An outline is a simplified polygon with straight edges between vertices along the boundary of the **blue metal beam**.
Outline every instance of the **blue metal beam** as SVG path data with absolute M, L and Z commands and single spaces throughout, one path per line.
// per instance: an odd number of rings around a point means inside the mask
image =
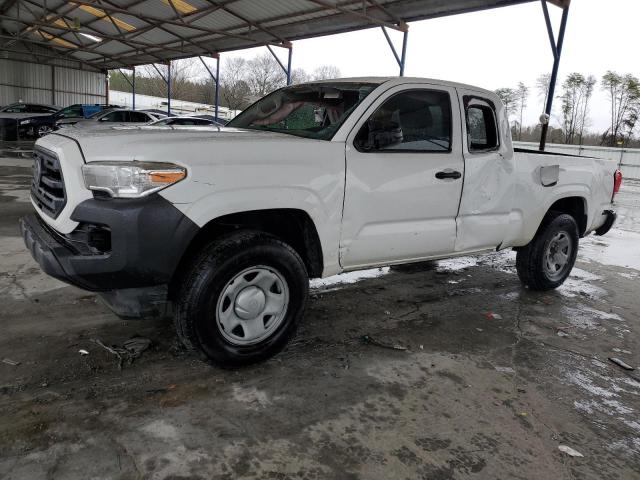
M 381 26 L 381 28 L 389 45 L 399 67 L 399 76 L 404 76 L 404 73 L 406 61 L 406 53 L 408 37 L 408 27 L 404 24 L 403 39 L 402 46 L 401 55 L 399 55 L 389 35 L 385 26 Z
M 220 69 L 220 58 L 218 53 L 216 59 L 216 65 L 215 88 L 215 118 L 217 122 L 219 119 L 219 97 L 220 75 L 219 76 Z
M 171 116 L 171 61 L 168 61 L 167 66 L 167 114 Z
M 282 48 L 288 48 L 289 52 L 288 53 L 288 60 L 286 68 L 283 63 L 275 53 L 270 45 L 266 45 L 267 48 L 272 55 L 275 59 L 285 74 L 286 75 L 287 85 L 290 85 L 291 81 L 291 76 L 292 54 L 292 45 L 285 46 Z
M 215 113 L 215 117 L 216 121 L 218 120 L 219 106 L 219 73 L 220 61 L 219 56 L 220 55 L 216 54 L 212 57 L 216 59 L 216 71 L 215 76 L 212 72 L 201 56 L 198 57 L 202 63 L 206 70 L 214 81 L 215 86 L 214 105 Z
M 551 23 L 546 0 L 541 0 L 544 15 L 551 44 L 554 60 L 549 85 L 549 89 L 545 109 L 545 113 L 547 117 L 547 121 L 542 124 L 539 150 L 544 152 L 546 145 L 546 139 L 548 131 L 550 115 L 551 115 L 559 67 L 568 17 L 569 11 L 569 3 L 563 9 L 557 41 L 555 40 L 551 26 Z

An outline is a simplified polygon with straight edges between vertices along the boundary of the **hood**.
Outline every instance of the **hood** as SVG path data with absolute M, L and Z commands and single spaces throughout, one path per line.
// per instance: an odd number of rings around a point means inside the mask
M 209 158 L 213 160 L 221 158 L 227 160 L 233 156 L 234 150 L 241 145 L 259 154 L 261 146 L 251 144 L 258 142 L 262 145 L 282 142 L 284 148 L 298 148 L 290 145 L 305 142 L 326 142 L 322 140 L 313 140 L 286 134 L 252 130 L 210 126 L 189 126 L 189 128 L 175 128 L 168 126 L 155 127 L 151 126 L 112 126 L 104 129 L 65 128 L 50 134 L 63 136 L 75 140 L 80 147 L 87 162 L 110 160 L 164 161 L 188 164 L 190 158 Z

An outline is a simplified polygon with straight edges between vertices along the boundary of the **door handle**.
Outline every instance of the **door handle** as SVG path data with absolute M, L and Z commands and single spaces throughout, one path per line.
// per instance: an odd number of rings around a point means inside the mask
M 435 174 L 436 179 L 457 179 L 461 178 L 462 174 L 460 172 L 456 171 L 440 171 Z

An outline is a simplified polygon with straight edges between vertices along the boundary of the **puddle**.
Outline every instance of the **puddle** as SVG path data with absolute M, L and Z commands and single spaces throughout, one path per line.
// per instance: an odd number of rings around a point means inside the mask
M 640 247 L 640 233 L 617 229 L 613 229 L 602 237 L 588 237 L 581 242 L 580 249 L 580 260 L 588 262 L 597 262 L 605 265 L 616 266 L 637 270 L 640 270 Z

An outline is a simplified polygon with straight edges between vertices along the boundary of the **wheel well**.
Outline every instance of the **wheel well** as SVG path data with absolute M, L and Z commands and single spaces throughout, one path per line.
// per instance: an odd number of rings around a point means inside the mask
M 581 197 L 568 197 L 556 201 L 549 209 L 549 212 L 553 211 L 571 215 L 575 220 L 578 226 L 580 237 L 583 237 L 586 231 L 587 225 L 587 215 L 586 200 Z
M 314 223 L 306 212 L 296 209 L 269 209 L 242 212 L 226 215 L 212 220 L 200 229 L 185 251 L 174 274 L 169 287 L 170 294 L 174 291 L 192 258 L 198 254 L 204 246 L 222 235 L 238 230 L 250 229 L 269 233 L 277 237 L 292 247 L 300 256 L 304 262 L 310 278 L 316 278 L 322 276 L 323 266 L 323 257 L 319 237 Z

